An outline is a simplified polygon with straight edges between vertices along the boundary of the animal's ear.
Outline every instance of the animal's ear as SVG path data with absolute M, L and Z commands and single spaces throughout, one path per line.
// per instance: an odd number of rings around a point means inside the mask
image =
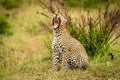
M 61 20 L 61 25 L 63 25 L 67 22 L 67 18 L 66 20 L 65 17 L 61 15 L 60 14 Z
M 53 24 L 54 16 L 56 15 L 53 15 L 51 19 L 51 24 Z

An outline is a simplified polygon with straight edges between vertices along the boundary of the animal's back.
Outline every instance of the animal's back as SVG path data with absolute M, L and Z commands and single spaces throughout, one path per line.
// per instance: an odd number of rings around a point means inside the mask
M 79 41 L 67 34 L 68 35 L 64 34 L 63 35 L 63 42 L 65 46 L 64 49 L 65 47 L 64 51 L 65 50 L 64 54 L 62 55 L 67 54 L 66 56 L 63 56 L 69 58 L 67 59 L 69 63 L 68 65 L 71 67 L 86 68 L 87 68 L 89 64 L 88 63 L 88 58 L 85 48 L 83 46 Z M 69 61 L 70 60 L 72 61 Z

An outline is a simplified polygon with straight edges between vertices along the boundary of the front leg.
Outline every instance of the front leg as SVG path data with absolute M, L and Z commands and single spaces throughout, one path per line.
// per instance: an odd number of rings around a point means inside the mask
M 54 52 L 53 53 L 53 68 L 51 69 L 56 70 L 58 70 L 58 66 L 59 66 L 61 60 L 60 59 L 60 53 Z
M 69 68 L 68 59 L 69 55 L 66 53 L 64 53 L 62 59 L 62 64 L 61 71 L 65 71 Z

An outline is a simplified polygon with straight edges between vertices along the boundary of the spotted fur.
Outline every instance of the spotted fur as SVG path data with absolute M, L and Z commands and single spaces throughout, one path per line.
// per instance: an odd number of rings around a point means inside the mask
M 88 60 L 88 56 L 84 48 L 80 42 L 75 39 L 71 36 L 70 35 L 65 26 L 66 25 L 62 23 L 62 21 L 64 22 L 60 16 L 59 18 L 61 19 L 61 23 L 59 24 L 61 24 L 58 28 L 54 29 L 53 30 L 53 39 L 52 43 L 53 55 L 53 68 L 54 70 L 58 70 L 58 65 L 61 64 L 61 69 L 74 68 L 81 68 L 86 69 L 89 65 Z M 56 17 L 58 16 L 57 14 Z

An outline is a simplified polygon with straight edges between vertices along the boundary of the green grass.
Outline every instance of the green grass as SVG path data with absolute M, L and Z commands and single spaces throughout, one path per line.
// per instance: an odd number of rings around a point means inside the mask
M 37 26 L 39 25 L 36 25 L 32 24 L 34 25 L 29 25 L 27 29 L 27 32 L 32 35 L 39 35 L 40 30 L 41 31 L 40 27 Z
M 101 80 L 119 80 L 120 76 L 119 77 L 120 73 L 120 65 L 119 67 L 120 62 L 119 61 L 120 53 L 114 53 L 115 58 L 112 62 L 109 58 L 105 57 L 106 58 L 108 59 L 102 59 L 100 63 L 100 59 L 96 64 L 93 59 L 93 62 L 92 60 L 90 61 L 91 65 L 91 67 L 87 70 L 86 71 L 77 69 L 69 70 L 65 71 L 67 72 L 61 71 L 51 71 L 52 67 L 52 54 L 45 52 L 47 53 L 41 53 L 35 57 L 24 61 L 20 63 L 19 68 L 20 68 L 19 71 L 11 76 L 8 77 L 8 76 L 4 79 L 8 79 L 15 80 L 13 79 L 27 80 L 31 79 L 32 80 L 40 79 L 45 80 L 92 80 L 96 79 Z M 120 48 L 115 48 L 113 52 L 118 50 Z M 115 46 L 117 45 L 113 45 L 111 46 Z
M 107 4 L 119 4 L 120 2 L 119 0 L 67 0 L 66 2 L 65 0 L 65 5 L 69 7 L 74 7 L 74 8 L 78 7 L 86 9 L 96 9 L 100 7 L 101 5 L 101 7 L 106 5 Z
M 50 50 L 51 50 L 50 44 L 51 40 L 51 36 L 49 37 L 47 37 L 45 36 L 49 34 L 47 33 L 46 33 L 44 29 L 40 30 L 41 28 L 41 26 L 38 22 L 42 20 L 42 21 L 46 21 L 46 18 L 40 15 L 41 14 L 36 14 L 37 11 L 43 12 L 44 10 L 41 9 L 41 7 L 35 4 L 36 5 L 27 6 L 26 8 L 26 6 L 17 10 L 16 9 L 12 11 L 10 10 L 6 12 L 10 13 L 10 17 L 9 16 L 8 21 L 14 26 L 15 26 L 14 34 L 10 36 L 0 36 L 0 80 L 96 80 L 94 79 L 103 80 L 118 80 L 120 79 L 119 74 L 120 76 L 120 66 L 119 68 L 120 60 L 120 48 L 119 43 L 120 45 L 120 39 L 116 40 L 111 46 L 110 52 L 113 52 L 115 57 L 115 58 L 112 62 L 110 59 L 107 55 L 101 59 L 99 56 L 94 59 L 95 60 L 90 60 L 91 66 L 87 71 L 77 69 L 71 70 L 65 71 L 67 72 L 61 71 L 51 71 L 52 65 L 52 55 Z M 49 48 L 50 49 L 48 52 L 47 48 Z M 48 43 L 43 44 L 45 43 L 43 42 L 48 42 Z M 14 15 L 14 17 L 12 16 L 11 15 Z M 35 30 L 34 28 L 35 26 Z

